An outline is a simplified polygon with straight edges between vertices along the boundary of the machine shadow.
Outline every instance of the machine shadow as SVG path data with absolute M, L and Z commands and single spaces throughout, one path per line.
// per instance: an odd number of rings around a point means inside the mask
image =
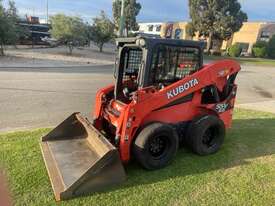
M 172 164 L 165 168 L 157 171 L 147 171 L 141 168 L 137 163 L 133 162 L 126 166 L 126 171 L 128 179 L 126 183 L 121 187 L 134 187 L 138 185 L 144 185 L 163 181 L 167 179 L 192 175 L 199 174 L 215 170 L 225 169 L 247 164 L 251 163 L 247 160 L 275 154 L 275 119 L 238 119 L 234 121 L 232 128 L 228 132 L 223 146 L 220 151 L 215 154 L 208 156 L 199 156 L 184 148 L 180 148 L 175 159 Z

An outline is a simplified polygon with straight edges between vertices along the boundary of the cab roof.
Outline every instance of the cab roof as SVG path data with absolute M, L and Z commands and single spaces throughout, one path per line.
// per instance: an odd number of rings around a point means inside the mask
M 200 49 L 203 49 L 205 45 L 205 43 L 201 41 L 184 40 L 176 39 L 155 38 L 149 37 L 143 37 L 139 36 L 137 37 L 121 38 L 117 38 L 116 40 L 118 48 L 119 47 L 121 47 L 125 45 L 126 44 L 139 44 L 137 43 L 141 41 L 139 40 L 144 40 L 147 48 L 149 47 L 153 47 L 158 44 L 162 44 L 174 46 L 191 47 L 196 47 Z

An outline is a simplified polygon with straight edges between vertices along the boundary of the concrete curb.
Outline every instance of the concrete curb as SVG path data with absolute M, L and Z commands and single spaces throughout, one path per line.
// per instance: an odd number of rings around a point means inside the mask
M 267 112 L 275 114 L 275 100 L 271 100 L 269 101 L 265 101 L 253 103 L 251 103 L 237 104 L 236 107 L 239 108 L 245 109 L 249 109 L 257 111 Z
M 62 68 L 77 68 L 77 67 L 81 68 L 98 67 L 111 66 L 114 64 L 99 64 L 97 65 L 77 65 L 61 66 L 0 66 L 0 69 L 43 69 L 43 68 L 47 69 Z M 108 68 L 103 68 L 106 69 Z

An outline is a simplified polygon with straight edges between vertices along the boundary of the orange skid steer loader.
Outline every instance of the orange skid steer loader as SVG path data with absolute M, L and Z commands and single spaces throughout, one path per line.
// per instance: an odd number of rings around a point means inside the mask
M 112 185 L 117 185 L 126 179 L 123 165 L 133 158 L 145 169 L 153 170 L 165 167 L 169 164 L 177 152 L 179 145 L 183 145 L 190 148 L 193 152 L 199 155 L 206 155 L 218 152 L 223 142 L 226 129 L 231 127 L 232 117 L 237 88 L 235 81 L 237 74 L 240 70 L 240 66 L 235 61 L 227 60 L 221 61 L 207 65 L 203 65 L 203 43 L 191 41 L 160 39 L 136 37 L 138 38 L 122 38 L 117 40 L 118 53 L 115 66 L 115 84 L 101 89 L 96 93 L 96 103 L 93 115 L 94 122 L 90 122 L 78 113 L 74 113 L 47 135 L 42 138 L 41 146 L 44 159 L 55 195 L 56 200 L 63 200 L 76 196 L 104 190 Z

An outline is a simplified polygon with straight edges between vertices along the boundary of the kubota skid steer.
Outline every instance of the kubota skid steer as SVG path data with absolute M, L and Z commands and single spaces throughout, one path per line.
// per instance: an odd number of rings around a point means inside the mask
M 221 61 L 207 65 L 203 65 L 203 43 L 190 41 L 144 38 L 126 38 L 117 40 L 118 55 L 115 66 L 115 84 L 102 89 L 97 92 L 92 123 L 78 113 L 73 114 L 47 135 L 42 138 L 41 146 L 44 159 L 55 195 L 57 201 L 75 196 L 102 190 L 125 180 L 123 165 L 133 157 L 145 168 L 151 170 L 161 168 L 170 163 L 177 151 L 179 144 L 183 144 L 199 155 L 206 155 L 214 153 L 219 150 L 223 142 L 225 134 L 225 129 L 231 127 L 232 115 L 237 87 L 235 80 L 237 74 L 240 70 L 240 66 L 235 61 L 227 60 Z

